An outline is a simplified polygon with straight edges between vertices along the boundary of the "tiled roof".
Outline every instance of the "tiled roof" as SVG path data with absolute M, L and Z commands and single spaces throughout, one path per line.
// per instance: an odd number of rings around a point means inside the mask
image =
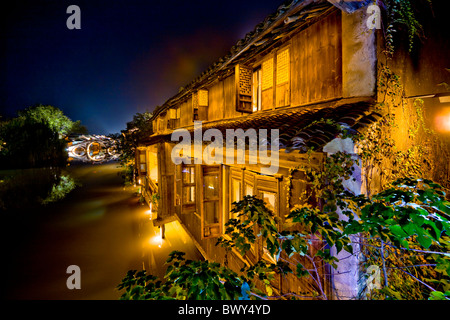
M 270 140 L 270 129 L 279 129 L 279 140 L 274 143 L 278 143 L 280 149 L 284 149 L 288 152 L 296 150 L 302 154 L 312 147 L 317 151 L 339 135 L 345 130 L 352 134 L 362 133 L 371 125 L 379 120 L 383 116 L 375 108 L 373 102 L 357 102 L 355 103 L 345 103 L 338 106 L 330 105 L 326 107 L 318 105 L 314 108 L 299 108 L 259 112 L 243 117 L 212 122 L 202 124 L 202 131 L 204 132 L 209 129 L 219 129 L 225 138 L 226 133 L 226 129 L 268 129 L 268 144 L 272 143 Z M 170 134 L 151 136 L 147 143 L 152 144 L 161 141 L 170 141 Z M 186 129 L 192 133 L 194 129 L 192 126 Z
M 220 130 L 225 134 L 226 129 L 241 129 L 246 130 L 250 128 L 259 129 L 268 129 L 268 137 L 270 138 L 270 129 L 279 129 L 279 148 L 288 151 L 298 150 L 300 152 L 305 152 L 312 146 L 316 151 L 342 133 L 342 129 L 347 130 L 350 134 L 355 133 L 360 133 L 372 124 L 379 120 L 383 116 L 373 109 L 373 103 L 361 102 L 353 104 L 345 104 L 338 107 L 325 107 L 313 109 L 306 108 L 302 109 L 297 108 L 293 110 L 276 111 L 269 113 L 256 113 L 246 117 L 236 120 L 232 119 L 223 121 L 219 123 L 207 124 L 203 125 L 203 130 L 210 128 L 215 128 Z

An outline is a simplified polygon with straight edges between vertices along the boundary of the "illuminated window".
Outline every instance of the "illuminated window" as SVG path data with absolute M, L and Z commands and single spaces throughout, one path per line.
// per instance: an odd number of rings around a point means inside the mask
M 289 47 L 278 52 L 276 56 L 276 107 L 281 107 L 290 105 L 290 86 L 289 82 L 290 74 L 290 60 Z
M 277 193 L 273 191 L 260 190 L 259 193 L 259 198 L 263 200 L 265 204 L 265 206 L 275 214 L 276 214 L 277 210 Z M 262 249 L 263 257 L 273 263 L 277 263 L 275 257 L 271 255 L 265 246 Z
M 236 179 L 232 179 L 232 189 L 231 198 L 232 202 L 237 202 L 241 201 L 241 181 Z
M 204 166 L 202 169 L 202 215 L 203 233 L 203 237 L 215 237 L 220 235 L 220 172 L 220 166 Z
M 254 194 L 254 183 L 255 175 L 252 173 L 246 172 L 244 175 L 244 196 L 253 196 Z M 247 254 L 250 259 L 255 262 L 258 260 L 258 253 L 259 241 L 257 241 L 257 242 L 251 245 L 250 248 L 249 252 Z M 253 232 L 256 234 L 260 233 L 256 225 L 253 226 Z
M 234 202 L 238 202 L 242 200 L 241 198 L 242 186 L 242 182 L 239 180 L 241 179 L 232 178 L 231 181 L 231 194 L 230 196 L 231 204 Z M 232 219 L 236 219 L 237 217 L 237 213 L 231 212 L 229 214 L 229 218 Z
M 260 193 L 260 197 L 264 202 L 267 208 L 271 210 L 271 211 L 275 213 L 276 211 L 276 193 L 274 192 L 263 191 L 261 192 Z
M 245 195 L 253 195 L 253 185 L 247 184 L 246 182 L 245 186 L 245 190 L 244 191 Z
M 204 121 L 202 120 L 207 120 L 207 108 L 209 104 L 209 97 L 208 90 L 205 89 L 201 89 L 192 93 L 192 100 L 193 116 L 193 120 L 195 121 L 199 120 Z
M 194 212 L 196 208 L 196 197 L 195 174 L 195 169 L 194 165 L 178 165 L 176 168 L 176 177 L 175 186 L 176 192 L 175 203 L 176 207 L 181 205 L 181 213 L 187 213 Z
M 139 167 L 141 174 L 145 174 L 146 170 L 146 155 L 145 151 L 140 151 L 139 154 Z
M 195 171 L 193 166 L 184 166 L 182 169 L 182 188 L 183 196 L 182 194 L 183 204 L 190 204 L 195 202 Z
M 180 121 L 180 116 L 181 114 L 179 106 L 178 108 L 170 108 L 168 113 L 167 126 L 168 129 L 174 129 L 178 127 L 179 127 Z
M 276 77 L 276 81 L 277 85 L 280 85 L 289 81 L 289 49 L 284 49 L 286 50 L 283 50 L 277 54 L 277 62 Z
M 261 85 L 262 77 L 262 72 L 260 66 L 258 69 L 254 70 L 253 75 L 253 80 L 252 78 L 253 83 L 252 87 L 253 91 L 252 95 L 253 99 L 252 100 L 252 104 L 253 112 L 262 110 L 261 109 L 262 93 L 262 83 Z
M 267 60 L 263 62 L 262 67 L 262 90 L 270 89 L 273 85 L 273 58 Z
M 203 89 L 198 91 L 198 104 L 200 107 L 203 106 L 208 106 L 208 90 L 205 90 Z
M 251 113 L 252 111 L 252 68 L 238 63 L 235 67 L 235 76 L 237 95 L 236 110 L 240 112 L 244 112 Z
M 157 122 L 157 131 L 163 131 L 164 129 L 164 120 L 160 117 L 158 117 Z

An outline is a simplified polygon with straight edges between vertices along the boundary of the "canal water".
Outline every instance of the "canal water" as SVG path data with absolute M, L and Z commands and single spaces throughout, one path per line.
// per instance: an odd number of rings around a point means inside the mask
M 164 263 L 171 251 L 177 250 L 186 252 L 189 259 L 202 259 L 192 241 L 178 222 L 173 222 L 167 225 L 165 239 L 161 239 L 159 229 L 149 220 L 148 207 L 140 204 L 136 195 L 136 189 L 131 187 L 124 188 L 117 162 L 97 165 L 72 165 L 64 170 L 79 185 L 62 199 L 42 205 L 30 202 L 33 192 L 16 190 L 14 194 L 3 191 L 2 196 L 19 201 L 23 199 L 23 207 L 17 205 L 1 212 L 2 224 L 2 266 L 4 279 L 2 287 L 2 299 L 59 299 L 114 300 L 119 298 L 121 294 L 116 287 L 129 270 L 144 270 L 162 277 L 165 269 Z M 69 289 L 66 284 L 67 280 L 71 275 L 66 269 L 73 264 L 80 268 L 80 289 Z

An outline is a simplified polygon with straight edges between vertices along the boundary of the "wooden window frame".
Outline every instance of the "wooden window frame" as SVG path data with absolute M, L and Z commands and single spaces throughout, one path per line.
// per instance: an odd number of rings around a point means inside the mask
M 253 71 L 251 67 L 240 64 L 235 65 L 235 75 L 236 97 L 236 111 L 246 113 L 252 113 L 253 108 L 253 104 L 252 93 L 253 92 L 252 85 Z
M 209 90 L 205 88 L 203 88 L 193 92 L 191 97 L 192 105 L 193 118 L 191 119 L 194 121 L 206 121 L 208 117 L 207 116 L 207 110 L 209 106 Z M 206 97 L 206 101 L 202 101 L 204 102 L 203 104 L 201 99 L 200 98 L 200 94 L 204 97 Z
M 243 175 L 243 185 L 242 183 L 243 189 L 243 196 L 249 195 L 251 195 L 247 193 L 247 186 L 251 186 L 252 190 L 252 196 L 257 195 L 256 184 L 256 173 L 251 172 L 246 170 L 244 170 Z M 250 250 L 245 254 L 250 261 L 255 262 L 259 260 L 259 252 L 260 242 L 258 239 L 254 244 L 250 246 Z M 258 229 L 257 231 L 257 226 L 254 226 L 254 231 L 256 235 L 259 231 Z
M 274 104 L 275 108 L 285 107 L 290 105 L 290 101 L 291 87 L 290 89 L 291 81 L 291 53 L 290 46 L 286 46 L 281 48 L 280 48 L 275 52 L 274 57 L 274 81 L 275 85 L 274 90 Z M 287 75 L 287 80 L 283 81 L 284 82 L 279 82 L 280 72 L 279 67 L 279 56 L 287 51 L 287 65 L 286 69 Z M 284 93 L 283 103 L 279 102 L 281 101 L 280 97 L 282 92 Z
M 238 181 L 240 184 L 239 196 L 240 200 L 242 200 L 244 195 L 244 191 L 243 175 L 244 171 L 241 169 L 231 168 L 229 175 L 229 206 L 227 214 L 226 212 L 225 222 L 232 218 L 238 218 L 236 217 L 232 217 L 230 210 L 234 208 L 233 207 L 232 203 L 234 202 L 233 197 L 234 196 L 233 189 L 233 181 Z
M 195 165 L 183 164 L 183 163 L 176 166 L 175 171 L 175 206 L 181 208 L 177 212 L 184 214 L 192 213 L 196 211 L 197 199 L 197 193 L 196 176 L 197 168 Z M 193 170 L 194 182 L 186 183 L 183 179 L 183 168 L 188 168 Z M 194 188 L 194 201 L 190 202 L 186 202 L 184 198 L 184 188 Z
M 252 110 L 253 112 L 257 112 L 262 110 L 262 68 L 260 64 L 259 66 L 253 69 L 252 76 Z
M 275 195 L 275 203 L 273 213 L 275 217 L 279 216 L 280 209 L 280 205 L 279 203 L 280 199 L 279 188 L 279 180 L 274 177 L 258 176 L 256 179 L 256 194 L 258 198 L 263 200 L 265 199 L 261 196 L 265 193 L 271 193 Z M 261 242 L 258 248 L 260 258 L 267 260 L 273 263 L 277 263 L 274 257 L 270 255 L 270 254 Z
M 177 108 L 170 108 L 168 111 L 167 124 L 167 128 L 170 129 L 175 129 L 179 127 L 180 125 L 180 107 L 175 107 Z
M 264 59 L 261 63 L 261 90 L 263 91 L 273 89 L 275 82 L 275 68 L 276 64 L 275 62 L 275 58 L 273 54 L 271 54 L 268 58 Z M 268 85 L 269 81 L 267 81 L 267 77 L 270 77 L 271 81 L 270 85 Z M 265 79 L 268 83 L 266 85 Z M 271 66 L 271 68 L 268 67 Z
M 147 157 L 146 150 L 139 150 L 139 174 L 145 175 L 147 172 Z M 145 158 L 144 159 L 144 161 L 141 161 L 141 157 Z
M 221 235 L 222 231 L 222 177 L 222 165 L 202 165 L 200 170 L 201 174 L 200 183 L 200 199 L 201 233 L 201 239 L 215 238 Z M 209 199 L 205 199 L 204 190 L 204 180 L 205 176 L 210 175 L 216 175 L 217 173 L 218 179 L 217 185 L 218 191 L 218 196 Z M 205 202 L 217 202 L 217 212 L 218 222 L 206 224 Z M 205 170 L 211 170 L 206 175 Z

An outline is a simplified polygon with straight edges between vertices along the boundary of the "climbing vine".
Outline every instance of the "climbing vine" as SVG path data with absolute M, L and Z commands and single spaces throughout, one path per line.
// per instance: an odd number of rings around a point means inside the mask
M 381 65 L 378 78 L 379 102 L 376 106 L 377 111 L 384 116 L 366 132 L 353 137 L 359 152 L 362 161 L 362 165 L 365 170 L 363 174 L 365 188 L 370 196 L 371 190 L 382 190 L 397 179 L 408 177 L 427 178 L 440 182 L 444 187 L 449 188 L 450 183 L 445 177 L 449 164 L 445 162 L 450 156 L 449 151 L 444 142 L 426 123 L 424 112 L 424 100 L 416 99 L 410 104 L 406 99 L 400 77 L 393 72 L 387 65 Z M 402 142 L 397 138 L 402 137 Z
M 386 47 L 386 53 L 391 57 L 395 50 L 395 35 L 398 31 L 402 31 L 406 32 L 408 45 L 408 51 L 411 52 L 418 38 L 420 40 L 425 37 L 423 27 L 419 20 L 417 18 L 416 13 L 422 10 L 425 10 L 424 6 L 417 7 L 418 1 L 414 2 L 410 0 L 379 0 L 375 2 L 382 4 L 380 5 L 385 8 L 385 26 L 384 31 Z M 426 0 L 428 10 L 432 10 L 432 0 Z

